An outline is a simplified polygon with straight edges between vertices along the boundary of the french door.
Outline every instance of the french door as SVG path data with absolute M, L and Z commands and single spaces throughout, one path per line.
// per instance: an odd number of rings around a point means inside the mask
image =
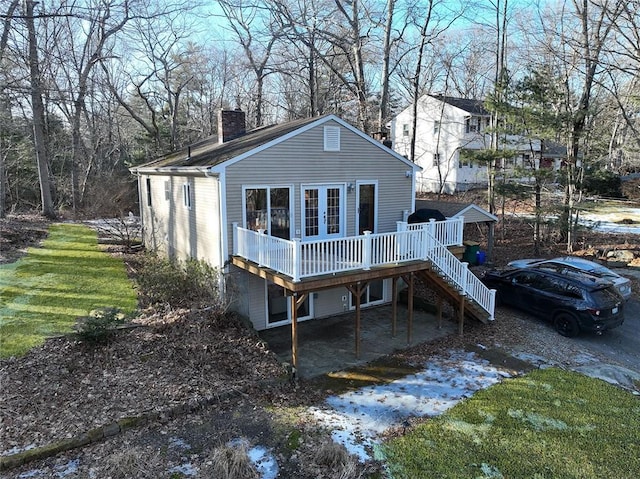
M 303 200 L 303 209 L 304 239 L 329 239 L 344 236 L 344 227 L 343 195 L 344 185 L 313 185 L 313 186 L 302 186 Z

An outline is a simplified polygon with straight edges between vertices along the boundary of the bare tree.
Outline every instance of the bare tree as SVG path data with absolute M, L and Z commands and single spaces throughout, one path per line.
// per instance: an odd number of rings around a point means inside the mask
M 274 72 L 269 65 L 274 44 L 281 37 L 281 32 L 272 16 L 271 9 L 266 5 L 261 5 L 254 2 L 247 3 L 240 0 L 231 1 L 227 0 L 217 0 L 220 5 L 231 28 L 236 35 L 246 57 L 250 68 L 255 76 L 255 91 L 254 95 L 255 115 L 255 127 L 263 126 L 264 93 L 265 81 L 267 76 Z M 255 25 L 262 24 L 260 29 Z
M 59 104 L 71 126 L 71 187 L 72 209 L 74 213 L 82 206 L 84 188 L 79 188 L 79 182 L 86 184 L 86 178 L 79 179 L 79 166 L 89 157 L 91 165 L 91 150 L 85 142 L 86 138 L 83 131 L 83 121 L 87 112 L 85 102 L 91 86 L 91 76 L 96 65 L 111 54 L 108 48 L 109 39 L 120 32 L 130 20 L 132 14 L 128 0 L 124 2 L 110 1 L 86 5 L 86 10 L 75 11 L 74 5 L 62 4 L 54 15 L 58 15 L 57 27 L 50 51 L 57 59 L 62 75 L 57 76 L 59 82 L 57 86 L 58 96 L 62 100 Z M 80 30 L 84 35 L 77 35 Z
M 184 15 L 183 7 L 174 6 L 176 10 L 164 11 L 146 11 L 133 20 L 128 31 L 127 42 L 135 42 L 135 47 L 123 45 L 114 50 L 115 56 L 100 62 L 110 91 L 135 122 L 143 129 L 152 144 L 148 156 L 153 157 L 168 149 L 173 150 L 184 144 L 180 127 L 184 119 L 182 105 L 183 95 L 192 82 L 201 82 L 203 78 L 195 78 L 204 71 L 196 64 L 201 58 L 200 47 L 187 40 L 192 25 L 182 22 Z M 131 57 L 131 50 L 135 51 L 135 61 Z
M 567 143 L 566 180 L 564 207 L 562 217 L 563 230 L 566 234 L 567 252 L 572 252 L 575 240 L 575 230 L 578 220 L 578 213 L 576 209 L 576 193 L 580 170 L 578 163 L 588 118 L 595 83 L 603 60 L 602 54 L 615 22 L 620 15 L 624 2 L 620 0 L 600 2 L 592 0 L 573 0 L 573 15 L 578 24 L 577 34 L 574 38 L 567 28 L 564 38 L 570 54 L 567 58 L 577 57 L 580 63 L 575 85 L 565 84 L 572 94 L 566 94 L 567 101 L 574 97 L 578 98 L 577 103 L 567 103 L 567 111 L 571 113 Z M 567 65 L 573 68 L 575 64 L 569 63 Z
M 0 218 L 4 218 L 6 213 L 6 199 L 7 195 L 6 188 L 6 157 L 8 153 L 8 147 L 6 139 L 6 127 L 11 120 L 11 110 L 9 102 L 6 98 L 5 86 L 6 84 L 4 68 L 5 53 L 7 49 L 9 34 L 13 17 L 18 7 L 19 0 L 12 0 L 7 7 L 6 11 L 6 15 L 2 24 L 2 30 L 0 38 Z
M 42 215 L 51 218 L 55 217 L 49 177 L 46 141 L 45 130 L 45 109 L 42 97 L 42 90 L 40 66 L 38 55 L 38 48 L 35 24 L 34 9 L 35 2 L 31 0 L 24 0 L 25 13 L 24 17 L 28 34 L 28 57 L 30 77 L 30 88 L 33 116 L 34 141 L 40 186 Z
M 362 0 L 319 0 L 317 5 L 313 3 L 313 12 L 307 10 L 307 5 L 293 5 L 289 0 L 275 0 L 281 24 L 288 30 L 287 37 L 290 41 L 301 41 L 313 54 L 311 66 L 317 68 L 317 61 L 321 62 L 328 71 L 327 76 L 337 79 L 342 87 L 348 92 L 355 104 L 355 121 L 363 131 L 370 132 L 369 105 L 369 90 L 366 74 L 366 51 L 367 43 L 371 38 L 372 21 L 369 5 L 363 5 Z M 336 98 L 339 103 L 345 104 L 349 99 Z M 310 83 L 317 91 L 317 84 Z M 333 105 L 337 107 L 344 108 L 344 105 Z

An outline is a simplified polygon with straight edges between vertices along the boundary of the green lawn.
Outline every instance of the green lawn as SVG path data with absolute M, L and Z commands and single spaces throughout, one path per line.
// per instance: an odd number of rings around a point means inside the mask
M 50 226 L 49 235 L 40 248 L 30 248 L 27 255 L 14 263 L 0 266 L 0 357 L 25 354 L 31 347 L 41 344 L 49 336 L 72 331 L 77 317 L 86 315 L 92 310 L 103 307 L 116 307 L 127 313 L 135 311 L 137 304 L 136 294 L 132 284 L 127 278 L 124 263 L 99 250 L 97 243 L 97 234 L 89 228 L 80 225 L 57 224 Z
M 445 414 L 418 426 L 405 436 L 390 441 L 384 448 L 395 479 L 404 478 L 555 478 L 640 478 L 640 398 L 602 381 L 559 369 L 547 369 L 533 372 L 523 377 L 511 379 L 475 394 L 469 399 L 460 403 Z

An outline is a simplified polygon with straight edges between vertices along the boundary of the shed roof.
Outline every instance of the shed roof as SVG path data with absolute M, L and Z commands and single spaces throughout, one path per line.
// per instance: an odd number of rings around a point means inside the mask
M 439 210 L 444 216 L 449 218 L 462 216 L 465 218 L 464 223 L 498 222 L 498 218 L 482 208 L 472 203 L 462 203 L 442 201 L 426 200 L 422 200 L 416 199 L 416 209 L 423 209 L 423 208 Z

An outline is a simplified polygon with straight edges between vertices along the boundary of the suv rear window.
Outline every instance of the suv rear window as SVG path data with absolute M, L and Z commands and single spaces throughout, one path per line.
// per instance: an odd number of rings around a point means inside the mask
M 593 298 L 597 303 L 602 303 L 600 302 L 606 303 L 619 301 L 620 297 L 612 287 L 602 288 L 603 289 L 592 290 L 590 293 Z

